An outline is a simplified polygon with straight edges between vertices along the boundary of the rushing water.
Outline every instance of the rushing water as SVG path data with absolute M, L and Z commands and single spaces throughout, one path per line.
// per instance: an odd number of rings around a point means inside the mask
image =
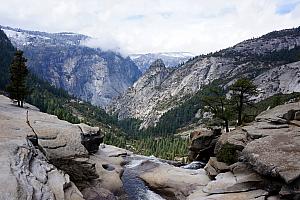
M 127 194 L 130 200 L 164 200 L 164 198 L 150 190 L 140 178 L 138 178 L 137 171 L 135 168 L 137 168 L 142 162 L 146 160 L 150 160 L 154 162 L 160 162 L 154 158 L 141 156 L 133 156 L 135 157 L 131 157 L 127 158 L 129 162 L 125 167 L 124 172 L 122 177 L 122 181 L 124 186 L 125 191 Z
M 160 160 L 152 156 L 149 157 L 137 155 L 136 155 L 125 158 L 127 159 L 128 163 L 129 164 L 125 165 L 124 172 L 122 176 L 122 180 L 124 187 L 124 189 L 128 196 L 130 200 L 164 200 L 164 198 L 150 190 L 145 184 L 138 176 L 138 171 L 139 171 L 138 167 L 144 162 L 148 160 L 155 163 L 163 164 L 164 163 Z M 184 166 L 182 166 L 182 168 L 187 169 L 197 169 L 202 168 L 205 164 L 205 163 L 197 161 L 196 161 Z

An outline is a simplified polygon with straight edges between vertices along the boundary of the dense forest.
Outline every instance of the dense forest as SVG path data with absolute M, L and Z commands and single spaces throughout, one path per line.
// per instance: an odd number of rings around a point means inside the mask
M 9 65 L 11 64 L 14 54 L 16 50 L 12 45 L 7 37 L 1 29 L 0 32 L 0 59 L 0 69 L 1 73 L 0 80 L 0 90 L 4 91 L 9 79 Z

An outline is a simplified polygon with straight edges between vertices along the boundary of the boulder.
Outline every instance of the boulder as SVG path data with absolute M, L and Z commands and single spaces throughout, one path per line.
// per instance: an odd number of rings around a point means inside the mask
M 102 144 L 100 147 L 98 155 L 101 154 L 101 155 L 105 155 L 107 157 L 119 157 L 123 156 L 132 155 L 133 153 L 131 151 L 124 149 L 113 146 L 112 145 Z
M 283 179 L 286 183 L 290 183 L 299 178 L 300 174 L 300 128 L 294 128 L 284 132 L 279 131 L 279 133 L 274 135 L 261 138 L 249 143 L 245 148 L 242 153 L 243 158 L 252 165 L 255 170 L 261 174 L 268 176 L 275 177 L 279 177 Z
M 98 180 L 93 181 L 95 182 L 103 188 L 109 191 L 118 196 L 124 193 L 123 188 L 123 184 L 121 180 L 121 177 L 123 173 L 123 169 L 122 165 L 124 161 L 125 160 L 121 157 L 107 157 L 107 155 L 104 155 L 100 153 L 102 152 L 97 152 L 97 153 L 89 158 L 89 161 L 95 163 L 95 165 L 96 171 L 99 176 Z M 106 144 L 107 148 L 111 148 L 113 147 L 108 147 Z
M 265 200 L 265 199 L 268 194 L 266 191 L 262 190 L 253 190 L 251 191 L 242 192 L 234 193 L 219 194 L 215 194 L 208 196 L 202 196 L 202 194 L 196 193 L 194 193 L 187 198 L 189 200 Z
M 51 161 L 55 166 L 59 166 L 59 168 L 67 173 L 71 176 L 72 181 L 73 181 L 78 184 L 82 183 L 80 182 L 90 181 L 98 178 L 99 176 L 96 171 L 95 167 L 95 163 L 91 162 L 90 162 L 89 158 L 77 158 L 73 157 L 75 158 L 68 158 L 52 159 Z
M 132 153 L 130 152 L 110 145 L 106 145 L 102 144 L 100 149 L 96 153 L 91 155 L 88 157 L 82 157 L 62 159 L 52 160 L 52 162 L 70 175 L 71 179 L 75 182 L 77 186 L 83 193 L 83 197 L 86 199 L 115 199 L 115 196 L 119 196 L 124 194 L 123 185 L 121 180 L 121 176 L 123 172 L 122 165 L 124 161 L 121 155 L 126 155 Z
M 90 154 L 96 153 L 98 151 L 99 147 L 100 144 L 103 143 L 104 134 L 101 133 L 99 127 L 91 127 L 85 124 L 82 123 L 78 125 L 81 130 L 81 143 L 87 150 Z
M 216 144 L 214 151 L 215 154 L 219 154 L 218 153 L 222 148 L 225 144 L 231 144 L 236 150 L 240 151 L 244 150 L 243 149 L 249 141 L 249 140 L 247 137 L 247 132 L 246 132 L 240 128 L 239 128 L 227 133 L 223 133 L 220 137 Z
M 99 188 L 89 187 L 90 188 L 85 188 L 82 192 L 84 196 L 85 200 L 117 200 L 117 199 L 110 191 L 103 188 Z
M 139 176 L 151 189 L 167 199 L 184 199 L 191 194 L 194 190 L 201 189 L 206 185 L 207 185 L 210 180 L 206 173 L 203 169 L 195 170 L 190 170 L 176 167 L 166 164 L 160 164 L 154 163 L 150 161 L 146 161 L 148 162 L 143 163 L 142 170 L 139 170 L 140 174 Z
M 238 162 L 228 167 L 228 171 L 224 173 L 219 173 L 215 178 L 215 179 L 202 188 L 194 191 L 188 196 L 187 200 L 197 200 L 201 199 L 206 200 L 210 200 L 214 199 L 218 200 L 229 199 L 227 200 L 238 199 L 259 199 L 264 200 L 270 194 L 274 194 L 278 193 L 281 188 L 281 184 L 275 181 L 271 180 L 266 180 L 265 178 L 254 171 L 246 164 L 241 162 Z
M 285 132 L 289 131 L 289 124 L 277 124 L 262 122 L 257 122 L 253 124 L 245 126 L 242 128 L 246 133 L 249 139 L 249 141 L 263 137 L 274 135 L 275 135 L 281 132 Z
M 208 162 L 204 168 L 205 172 L 206 171 L 210 178 L 214 178 L 216 176 L 220 173 L 226 172 L 230 170 L 229 166 L 226 163 L 217 161 L 217 158 L 215 157 L 211 157 Z
M 250 140 L 247 136 L 246 132 L 240 128 L 239 128 L 227 133 L 223 133 L 220 137 L 215 146 L 214 153 L 216 156 L 218 160 L 224 162 L 228 164 L 232 164 L 235 162 L 237 162 L 240 155 L 240 153 L 249 141 Z
M 296 113 L 298 113 L 300 109 L 299 103 L 292 103 L 290 104 L 281 105 L 266 111 L 257 116 L 256 121 L 246 126 L 237 129 L 229 133 L 222 134 L 217 143 L 215 148 L 215 152 L 217 155 L 225 144 L 230 144 L 240 152 L 241 159 L 248 163 L 260 174 L 273 177 L 280 177 L 288 184 L 292 182 L 298 178 L 300 174 L 299 162 L 300 148 L 299 150 L 300 142 L 300 128 L 296 124 L 297 120 L 295 120 Z
M 281 198 L 282 199 L 298 199 L 296 200 L 300 199 L 300 178 L 297 179 L 297 180 L 292 183 L 287 185 L 283 185 L 283 186 L 280 191 L 279 194 L 279 195 Z
M 300 121 L 300 111 L 296 111 L 295 113 L 294 120 L 296 120 Z
M 238 192 L 242 192 L 251 190 L 262 189 L 263 185 L 263 178 L 253 171 L 247 170 L 246 170 L 242 172 L 229 172 L 221 173 L 216 176 L 216 180 L 212 181 L 206 186 L 203 188 L 203 192 L 210 194 L 208 195 L 215 194 L 229 193 Z
M 216 157 L 211 157 L 208 163 L 215 169 L 216 169 L 217 172 L 220 173 L 224 172 L 229 171 L 229 167 L 226 163 L 222 162 L 219 162 Z
M 263 176 L 265 180 L 257 182 L 252 180 L 253 175 L 244 177 L 245 182 L 238 182 L 237 178 L 235 165 L 230 166 L 231 171 L 224 174 L 219 174 L 217 170 L 213 165 L 212 158 L 205 168 L 209 175 L 213 178 L 217 173 L 216 180 L 211 182 L 204 188 L 202 192 L 212 194 L 208 197 L 215 199 L 214 193 L 235 193 L 239 190 L 256 190 L 261 189 L 270 191 L 273 194 L 280 194 L 280 198 L 287 199 L 295 199 L 299 198 L 299 191 L 300 185 L 299 181 L 300 173 L 300 124 L 298 120 L 298 115 L 300 108 L 299 102 L 297 103 L 285 104 L 266 111 L 256 117 L 256 121 L 243 127 L 237 129 L 229 133 L 223 133 L 219 139 L 215 147 L 215 153 L 219 159 L 221 151 L 223 157 L 235 154 L 228 150 L 224 151 L 225 147 L 230 146 L 231 150 L 235 149 L 237 153 L 236 156 L 236 161 L 239 160 L 243 161 L 247 164 L 250 171 L 254 171 Z M 245 174 L 247 170 L 243 169 L 241 174 Z M 222 195 L 220 198 L 226 197 Z
M 208 161 L 210 157 L 214 155 L 214 150 L 216 143 L 218 139 L 221 134 L 221 129 L 216 129 L 212 131 L 208 130 L 204 130 L 191 133 L 190 137 L 189 156 L 189 160 L 194 161 L 194 160 L 201 161 Z
M 218 173 L 214 167 L 213 168 L 209 162 L 208 162 L 204 168 L 204 169 L 209 177 L 212 179 L 214 179 L 218 174 Z
M 29 111 L 28 117 L 28 121 L 33 131 L 37 134 L 38 138 L 38 142 L 41 147 L 45 150 L 46 155 L 50 160 L 75 156 L 87 156 L 88 152 L 85 147 L 81 143 L 81 136 L 82 132 L 78 125 L 75 125 L 65 121 L 59 120 L 56 116 L 50 115 L 44 113 Z
M 299 112 L 300 110 L 300 103 L 298 102 L 294 103 L 292 103 L 281 105 L 280 105 L 274 108 L 263 112 L 256 117 L 256 121 L 259 122 L 266 122 L 278 124 L 287 124 L 287 123 L 295 118 L 295 114 Z

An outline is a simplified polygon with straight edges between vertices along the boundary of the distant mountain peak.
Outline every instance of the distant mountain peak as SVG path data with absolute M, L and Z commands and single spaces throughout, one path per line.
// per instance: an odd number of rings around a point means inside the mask
M 158 59 L 156 60 L 150 65 L 149 69 L 160 68 L 165 68 L 165 65 L 162 59 Z
M 68 32 L 54 33 L 50 33 L 38 31 L 34 31 L 26 30 L 18 28 L 14 28 L 6 26 L 1 26 L 0 24 L 0 27 L 11 40 L 14 46 L 18 48 L 22 48 L 23 46 L 32 45 L 49 45 L 54 46 L 75 45 L 77 46 L 81 44 L 81 41 L 83 41 L 89 38 L 89 36 Z
M 159 53 L 155 53 L 137 54 L 133 54 L 129 55 L 130 57 L 136 64 L 142 72 L 145 72 L 155 60 L 160 59 L 163 61 L 166 67 L 175 67 L 185 62 L 196 55 L 192 54 L 194 53 L 186 52 L 161 52 Z

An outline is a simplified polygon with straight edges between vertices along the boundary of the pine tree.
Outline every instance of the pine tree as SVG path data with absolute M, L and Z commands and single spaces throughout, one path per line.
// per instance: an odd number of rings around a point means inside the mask
M 252 101 L 251 98 L 252 97 L 257 95 L 258 91 L 257 92 L 257 87 L 254 85 L 252 81 L 244 78 L 240 78 L 242 79 L 238 79 L 234 84 L 230 86 L 230 90 L 232 91 L 232 99 L 236 106 L 238 116 L 238 120 L 237 125 L 241 125 L 242 123 L 242 115 L 244 110 L 244 106 L 246 105 L 250 105 Z
M 209 86 L 205 89 L 208 90 L 203 92 L 204 93 L 201 97 L 201 101 L 205 107 L 206 107 L 209 112 L 213 113 L 214 117 L 223 120 L 226 131 L 227 132 L 229 132 L 229 121 L 232 117 L 232 110 L 231 105 L 229 101 L 226 96 L 226 92 L 222 87 L 218 86 Z
M 29 93 L 29 91 L 26 85 L 26 78 L 28 74 L 28 70 L 26 65 L 27 59 L 23 57 L 23 52 L 19 50 L 17 50 L 14 57 L 11 65 L 10 66 L 10 82 L 7 87 L 7 90 L 11 99 L 15 99 L 17 102 L 19 107 L 23 107 L 23 103 L 25 98 Z

